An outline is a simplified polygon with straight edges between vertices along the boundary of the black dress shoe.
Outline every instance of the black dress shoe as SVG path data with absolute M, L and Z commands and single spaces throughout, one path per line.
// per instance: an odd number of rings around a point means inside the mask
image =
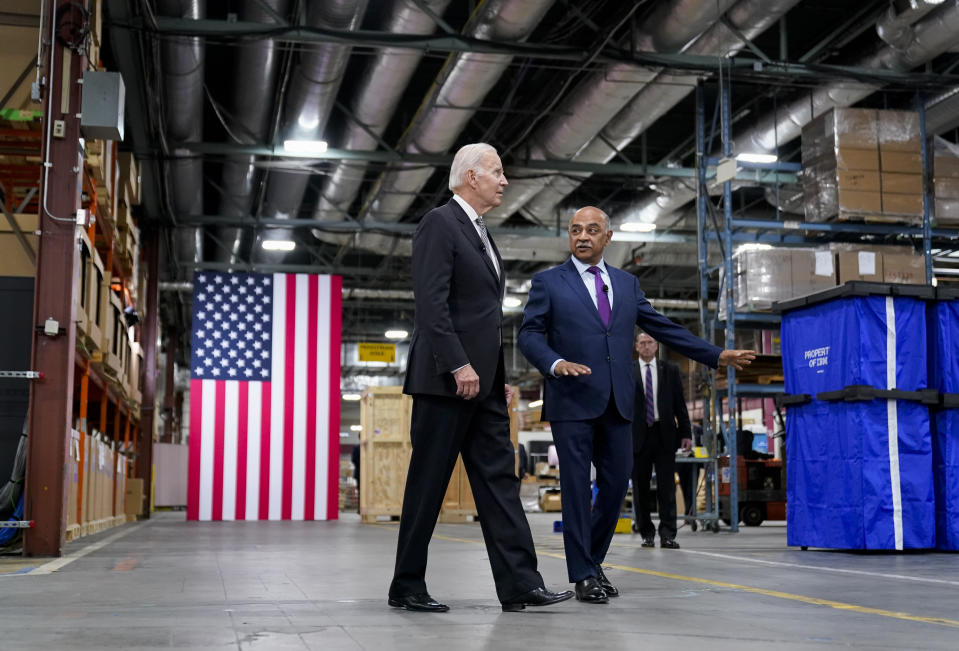
M 445 612 L 449 610 L 449 606 L 437 602 L 427 593 L 420 593 L 395 597 L 389 597 L 388 602 L 389 606 L 397 608 L 402 608 L 410 611 L 427 612 Z
M 580 581 L 575 584 L 575 592 L 577 600 L 588 603 L 601 604 L 608 603 L 608 595 L 603 589 L 598 579 L 594 577 L 588 577 Z
M 503 612 L 515 612 L 524 610 L 526 606 L 538 607 L 541 606 L 546 606 L 562 602 L 572 598 L 573 592 L 569 591 L 555 592 L 550 592 L 545 588 L 539 587 L 521 595 L 518 597 L 502 604 L 502 608 Z
M 597 574 L 597 579 L 604 592 L 611 598 L 618 597 L 619 595 L 619 591 L 607 578 L 601 566 L 596 566 Z
M 680 549 L 680 545 L 672 538 L 667 538 L 665 539 L 661 539 L 660 544 L 660 548 L 673 549 Z
M 651 548 L 655 547 L 654 537 L 643 537 L 643 541 L 641 546 L 645 548 Z

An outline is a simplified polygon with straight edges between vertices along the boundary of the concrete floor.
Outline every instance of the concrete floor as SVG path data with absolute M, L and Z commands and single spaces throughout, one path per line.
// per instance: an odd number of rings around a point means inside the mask
M 6 559 L 0 565 L 0 649 L 121 649 L 192 648 L 359 650 L 564 649 L 742 649 L 855 647 L 873 649 L 955 649 L 959 622 L 959 566 L 954 555 L 930 553 L 864 554 L 787 549 L 784 525 L 772 523 L 736 534 L 680 531 L 681 550 L 642 549 L 637 535 L 617 534 L 610 552 L 608 575 L 623 595 L 604 607 L 571 601 L 549 608 L 506 615 L 499 610 L 478 524 L 440 524 L 433 542 L 428 583 L 433 595 L 453 608 L 448 614 L 419 614 L 392 609 L 385 605 L 397 531 L 396 522 L 364 526 L 353 513 L 328 523 L 186 523 L 183 513 L 156 513 L 150 521 L 131 524 L 71 543 L 66 557 L 53 566 L 47 562 Z M 556 514 L 529 513 L 544 578 L 553 589 L 567 588 L 561 536 L 551 532 Z

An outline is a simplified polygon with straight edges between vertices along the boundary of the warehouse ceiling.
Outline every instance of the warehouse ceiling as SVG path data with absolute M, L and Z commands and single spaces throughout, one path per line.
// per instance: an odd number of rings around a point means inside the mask
M 572 210 L 596 204 L 612 216 L 616 232 L 608 260 L 637 275 L 651 298 L 697 299 L 699 288 L 694 194 L 689 172 L 695 165 L 696 85 L 702 81 L 711 154 L 720 150 L 713 109 L 720 77 L 729 85 L 734 152 L 777 152 L 780 161 L 799 161 L 799 131 L 811 117 L 840 104 L 908 108 L 920 98 L 929 109 L 930 130 L 955 138 L 959 53 L 958 2 L 830 0 L 469 0 L 232 0 L 105 0 L 109 38 L 102 56 L 108 68 L 123 71 L 127 86 L 128 142 L 143 163 L 144 200 L 140 221 L 161 229 L 164 318 L 168 329 L 188 330 L 190 298 L 184 286 L 196 268 L 332 273 L 344 276 L 344 337 L 355 341 L 381 338 L 385 328 L 412 322 L 409 259 L 411 233 L 423 213 L 448 199 L 447 172 L 452 155 L 461 144 L 485 140 L 501 151 L 510 183 L 501 206 L 486 217 L 506 261 L 510 291 L 522 300 L 531 274 L 568 256 L 564 227 Z M 795 206 L 796 176 L 753 175 L 736 183 L 735 209 L 762 220 Z M 291 140 L 328 142 L 326 153 L 291 153 Z M 293 252 L 264 251 L 266 239 L 293 239 Z M 625 232 L 620 227 L 637 221 L 656 225 L 652 232 Z M 665 308 L 690 317 L 689 305 L 676 302 Z

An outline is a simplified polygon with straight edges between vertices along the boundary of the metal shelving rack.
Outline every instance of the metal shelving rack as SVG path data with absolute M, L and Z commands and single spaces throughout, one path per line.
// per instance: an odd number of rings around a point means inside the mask
M 700 82 L 696 90 L 697 239 L 700 277 L 700 333 L 707 340 L 713 341 L 717 327 L 724 329 L 726 349 L 735 347 L 735 331 L 737 324 L 768 329 L 779 328 L 780 319 L 774 314 L 736 311 L 732 287 L 733 269 L 732 262 L 733 246 L 738 243 L 755 242 L 789 246 L 823 243 L 821 237 L 832 232 L 883 237 L 902 236 L 921 238 L 925 262 L 926 283 L 932 283 L 932 246 L 938 242 L 954 249 L 959 229 L 931 228 L 932 191 L 931 158 L 927 140 L 925 108 L 921 93 L 916 95 L 916 109 L 919 115 L 923 178 L 923 217 L 921 226 L 839 222 L 835 223 L 806 222 L 796 219 L 757 220 L 734 217 L 732 206 L 732 181 L 723 183 L 721 223 L 709 215 L 711 206 L 707 186 L 710 170 L 720 160 L 709 156 L 715 129 L 715 114 L 708 140 L 706 128 L 705 82 Z M 727 424 L 723 423 L 723 399 L 716 389 L 716 374 L 712 370 L 707 373 L 708 388 L 703 400 L 703 434 L 709 458 L 697 460 L 706 466 L 707 509 L 694 518 L 719 524 L 717 433 L 723 434 L 730 459 L 729 470 L 731 530 L 738 531 L 739 494 L 737 471 L 737 438 L 736 405 L 739 397 L 773 397 L 784 392 L 783 384 L 737 384 L 735 370 L 729 368 L 725 402 L 729 413 Z M 718 107 L 722 158 L 733 156 L 731 144 L 730 83 L 728 75 L 719 74 Z M 778 182 L 796 179 L 795 173 L 801 170 L 801 164 L 776 162 L 769 164 L 738 163 L 740 166 L 773 172 Z M 709 277 L 721 268 L 723 273 L 715 315 L 708 310 Z M 723 263 L 713 268 L 707 263 L 710 243 L 719 244 Z M 718 319 L 720 302 L 725 302 L 726 319 Z

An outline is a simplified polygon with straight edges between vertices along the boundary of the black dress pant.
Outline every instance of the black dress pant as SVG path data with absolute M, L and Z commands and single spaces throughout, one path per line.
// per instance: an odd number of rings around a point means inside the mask
M 515 453 L 509 437 L 509 418 L 503 391 L 502 362 L 493 389 L 485 398 L 470 400 L 427 395 L 414 395 L 411 428 L 412 452 L 402 508 L 394 577 L 388 592 L 391 597 L 427 592 L 425 580 L 428 547 L 458 454 L 462 456 L 473 494 L 499 599 L 502 603 L 545 584 L 537 569 L 537 560 L 529 524 L 520 500 L 520 483 L 515 473 Z
M 660 539 L 674 539 L 677 533 L 676 516 L 675 483 L 674 479 L 675 467 L 675 446 L 662 441 L 659 422 L 648 428 L 642 449 L 635 452 L 633 470 L 633 503 L 640 534 L 644 538 L 651 538 L 657 533 L 651 518 L 647 499 L 653 467 L 655 466 L 657 478 L 657 504 L 660 518 L 659 529 Z

